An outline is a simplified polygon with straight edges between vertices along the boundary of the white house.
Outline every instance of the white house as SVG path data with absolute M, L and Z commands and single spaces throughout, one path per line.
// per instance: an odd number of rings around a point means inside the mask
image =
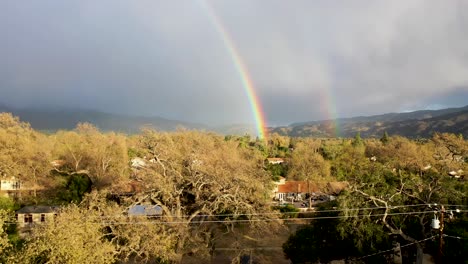
M 282 158 L 267 158 L 268 163 L 271 164 L 279 164 L 284 163 L 284 159 Z
M 131 159 L 131 167 L 134 168 L 138 169 L 139 168 L 144 168 L 146 165 L 146 161 L 142 158 L 136 157 Z
M 8 179 L 1 179 L 0 188 L 0 190 L 5 191 L 11 191 L 20 190 L 21 188 L 21 182 L 17 179 L 14 177 L 12 177 Z
M 34 226 L 32 225 L 48 222 L 53 220 L 55 215 L 57 214 L 60 208 L 59 206 L 47 206 L 39 205 L 37 206 L 26 206 L 16 211 L 17 223 L 20 228 L 28 228 Z

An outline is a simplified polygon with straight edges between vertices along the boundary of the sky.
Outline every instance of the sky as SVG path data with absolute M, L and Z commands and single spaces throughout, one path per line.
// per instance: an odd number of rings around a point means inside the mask
M 238 72 L 223 41 L 223 37 L 214 25 L 206 6 L 213 11 L 232 41 L 249 74 L 268 126 L 281 125 L 295 122 L 426 109 L 468 105 L 468 1 L 404 0 L 389 1 L 367 0 L 340 1 L 226 0 L 161 1 L 157 0 L 124 1 L 120 0 L 42 0 L 38 1 L 0 1 L 0 104 L 18 108 L 90 109 L 119 114 L 153 116 L 218 125 L 255 122 L 252 108 Z

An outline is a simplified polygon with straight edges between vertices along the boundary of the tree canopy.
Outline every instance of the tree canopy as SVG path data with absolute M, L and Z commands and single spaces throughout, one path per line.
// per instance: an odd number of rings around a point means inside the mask
M 468 167 L 468 143 L 462 136 L 450 134 L 435 134 L 431 139 L 413 140 L 384 133 L 382 138 L 363 139 L 358 132 L 355 138 L 339 139 L 290 138 L 274 134 L 265 141 L 245 136 L 224 136 L 207 132 L 180 130 L 168 133 L 147 129 L 132 136 L 111 132 L 103 132 L 91 124 L 81 123 L 73 131 L 59 131 L 47 134 L 36 131 L 10 114 L 0 114 L 0 175 L 3 180 L 14 180 L 20 182 L 24 192 L 13 198 L 0 200 L 0 261 L 15 263 L 120 263 L 179 263 L 195 257 L 197 262 L 209 262 L 219 247 L 233 249 L 239 261 L 245 252 L 243 247 L 277 235 L 283 230 L 293 231 L 302 223 L 307 223 L 282 241 L 285 256 L 295 263 L 324 263 L 339 259 L 355 262 L 393 262 L 393 249 L 398 249 L 405 262 L 416 262 L 416 252 L 437 255 L 437 232 L 429 226 L 435 214 L 440 216 L 443 204 L 445 213 L 444 261 L 454 263 L 466 262 L 466 245 L 452 237 L 467 238 L 468 185 L 464 177 Z M 334 201 L 312 208 L 312 198 L 309 194 L 309 210 L 305 215 L 291 204 L 287 206 L 273 206 L 272 195 L 278 176 L 286 176 L 287 180 L 303 181 L 326 188 L 332 181 L 341 181 L 346 189 L 338 194 Z M 38 204 L 61 205 L 61 210 L 53 220 L 33 228 L 32 235 L 18 242 L 13 211 L 21 206 Z M 158 207 L 159 214 L 134 216 L 129 211 L 135 206 Z M 268 158 L 281 158 L 281 164 L 268 164 Z M 374 257 L 362 259 L 366 254 Z M 297 223 L 293 227 L 285 223 Z

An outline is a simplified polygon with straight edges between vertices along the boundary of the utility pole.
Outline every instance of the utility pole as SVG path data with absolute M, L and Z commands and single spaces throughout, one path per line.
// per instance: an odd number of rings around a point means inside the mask
M 443 255 L 443 250 L 444 240 L 443 235 L 444 223 L 444 219 L 445 209 L 443 205 L 441 205 L 440 214 L 439 221 L 440 219 L 439 237 L 439 246 L 437 258 L 437 263 L 441 264 L 443 263 L 442 259 Z

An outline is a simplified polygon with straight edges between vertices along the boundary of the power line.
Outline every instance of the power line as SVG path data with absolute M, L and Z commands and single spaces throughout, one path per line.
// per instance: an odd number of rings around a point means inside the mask
M 357 258 L 357 260 L 366 258 L 378 255 L 392 251 L 394 251 L 394 248 L 391 249 L 382 251 L 381 251 L 361 257 Z M 431 237 L 414 242 L 413 242 L 399 247 L 401 248 L 409 246 L 422 242 L 435 238 L 437 236 L 433 236 Z
M 206 220 L 184 221 L 181 220 L 177 221 L 147 221 L 125 222 L 104 222 L 111 224 L 144 224 L 148 223 L 169 224 L 192 224 L 215 223 L 239 223 L 262 222 L 282 221 L 286 222 L 290 222 L 308 220 L 335 219 L 367 217 L 375 217 L 387 215 L 387 216 L 400 215 L 408 215 L 421 214 L 436 213 L 439 211 L 433 210 L 427 211 L 405 212 L 394 213 L 368 214 L 347 215 L 349 216 L 342 215 L 340 216 L 322 216 L 298 218 L 275 218 L 253 219 L 243 219 L 221 220 Z M 279 215 L 302 214 L 309 214 L 329 212 L 338 212 L 349 211 L 368 210 L 383 209 L 387 207 L 370 207 L 368 208 L 351 208 L 331 210 L 327 210 L 304 212 L 289 212 L 263 213 L 241 214 L 204 215 L 197 215 L 194 217 L 209 217 L 232 216 L 260 216 Z M 104 220 L 108 220 L 114 218 L 127 218 L 130 216 L 120 215 L 110 216 L 95 217 L 95 219 Z M 391 209 L 420 206 L 426 206 L 429 204 L 419 204 L 417 205 L 404 205 L 392 206 Z M 169 216 L 151 216 L 154 218 L 165 218 Z M 4 224 L 16 224 L 16 222 L 4 222 Z M 457 210 L 461 213 L 468 212 L 468 210 Z M 447 205 L 450 206 L 456 206 L 460 207 L 465 205 Z M 191 217 L 188 215 L 183 215 L 180 217 Z
M 318 216 L 314 217 L 294 218 L 274 218 L 252 219 L 243 219 L 221 220 L 206 220 L 184 221 L 181 220 L 177 221 L 147 221 L 125 222 L 105 222 L 112 224 L 143 224 L 148 223 L 171 224 L 192 224 L 215 223 L 240 223 L 261 222 L 284 221 L 297 221 L 310 220 L 333 219 L 341 219 L 365 217 L 371 217 L 401 215 L 408 215 L 421 214 L 436 213 L 439 211 L 433 210 L 428 211 L 402 212 L 395 213 L 365 214 L 333 216 Z M 274 214 L 278 215 L 297 214 L 301 212 L 290 212 L 286 213 L 269 213 L 247 214 L 245 215 L 258 216 L 266 216 Z M 112 219 L 112 216 L 106 216 L 98 217 L 98 216 L 94 219 L 103 220 L 107 220 Z M 217 217 L 221 215 L 197 215 L 197 217 Z M 353 209 L 336 210 L 338 211 L 353 210 L 359 210 L 370 209 L 368 208 L 357 208 Z M 129 216 L 120 215 L 118 216 L 113 216 L 116 218 L 129 218 Z M 156 216 L 152 218 L 164 218 L 169 216 Z M 468 210 L 457 210 L 461 213 L 468 212 Z M 3 224 L 16 224 L 16 222 L 6 222 Z M 241 214 L 237 215 L 232 216 L 244 216 Z M 305 212 L 308 213 L 317 213 L 315 212 Z M 325 212 L 323 211 L 316 211 L 319 212 Z M 89 217 L 86 219 L 90 219 Z
M 453 238 L 461 240 L 465 240 L 468 239 L 468 238 L 466 238 L 455 236 L 447 235 L 446 234 L 442 235 L 445 237 Z
M 150 223 L 165 224 L 192 224 L 215 223 L 243 223 L 262 222 L 285 221 L 292 221 L 315 220 L 327 219 L 358 218 L 363 216 L 368 217 L 386 216 L 401 215 L 409 215 L 422 214 L 435 213 L 438 211 L 419 211 L 415 212 L 404 212 L 398 213 L 376 214 L 370 214 L 372 215 L 365 214 L 346 216 L 329 216 L 317 217 L 295 218 L 285 218 L 247 219 L 225 220 L 212 220 L 186 221 L 147 221 L 125 222 L 105 222 L 111 224 L 146 224 Z M 468 212 L 468 210 L 463 210 L 459 212 Z
M 418 204 L 414 205 L 397 205 L 386 207 L 383 206 L 379 207 L 355 208 L 334 209 L 326 210 L 318 210 L 302 212 L 303 211 L 297 212 L 270 212 L 248 213 L 244 213 L 234 214 L 236 213 L 228 214 L 203 214 L 197 215 L 194 217 L 227 217 L 232 216 L 236 217 L 243 216 L 258 216 L 277 215 L 300 214 L 324 213 L 331 212 L 355 211 L 364 210 L 370 210 L 387 209 L 392 210 L 402 208 L 413 207 L 428 206 L 434 206 L 434 204 Z M 124 215 L 117 215 L 113 216 L 106 216 L 110 218 L 113 217 L 127 217 Z M 445 205 L 448 206 L 466 207 L 468 206 L 462 205 Z M 179 217 L 193 217 L 192 215 L 188 215 L 184 214 Z M 151 216 L 157 218 L 162 218 L 166 217 L 162 215 L 160 216 Z

